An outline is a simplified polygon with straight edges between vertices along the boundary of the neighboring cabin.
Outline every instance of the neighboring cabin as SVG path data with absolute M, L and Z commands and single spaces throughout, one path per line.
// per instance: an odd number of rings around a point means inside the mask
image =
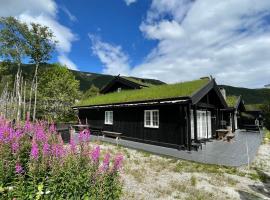
M 242 104 L 238 103 L 237 107 L 229 107 L 225 99 L 216 83 L 215 79 L 209 78 L 174 84 L 166 84 L 158 86 L 144 86 L 140 84 L 133 84 L 118 76 L 103 89 L 104 95 L 97 96 L 81 102 L 73 109 L 78 110 L 78 115 L 81 121 L 90 125 L 90 127 L 99 127 L 106 131 L 110 131 L 122 133 L 121 138 L 136 141 L 176 148 L 186 147 L 185 148 L 191 149 L 193 142 L 216 137 L 215 133 L 217 129 L 229 126 L 234 129 L 237 128 L 237 114 L 241 109 Z
M 106 85 L 100 90 L 100 93 L 103 94 L 114 92 L 119 92 L 123 90 L 127 90 L 140 89 L 149 87 L 153 86 L 153 85 L 144 81 L 144 79 L 137 79 L 130 77 L 126 77 L 118 75 L 114 78 Z
M 227 112 L 224 113 L 226 119 L 225 121 L 230 123 L 228 124 L 232 126 L 232 130 L 234 131 L 243 127 L 243 124 L 242 117 L 241 117 L 246 110 L 245 107 L 244 102 L 242 98 L 242 96 L 227 96 L 227 98 L 225 94 L 225 99 L 229 108 L 228 107 Z M 234 118 L 234 123 L 232 123 L 232 121 Z M 232 116 L 233 114 L 233 118 Z

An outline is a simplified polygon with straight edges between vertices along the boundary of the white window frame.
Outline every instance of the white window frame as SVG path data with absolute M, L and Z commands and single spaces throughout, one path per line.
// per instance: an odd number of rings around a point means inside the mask
M 104 124 L 109 125 L 113 125 L 113 111 L 105 111 L 105 117 Z
M 159 128 L 159 110 L 144 110 L 144 127 L 149 128 Z M 146 117 L 147 113 L 150 113 L 150 125 L 146 123 Z M 153 113 L 156 112 L 157 112 L 157 124 L 154 124 Z

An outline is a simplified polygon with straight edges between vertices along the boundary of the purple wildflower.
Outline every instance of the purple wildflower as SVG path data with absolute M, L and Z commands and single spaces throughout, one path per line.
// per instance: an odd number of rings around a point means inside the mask
M 73 154 L 76 153 L 76 144 L 74 139 L 72 138 L 71 138 L 69 143 L 70 145 L 71 154 L 72 152 Z
M 116 155 L 116 157 L 114 159 L 114 164 L 113 169 L 114 171 L 118 171 L 122 166 L 123 159 L 123 155 L 121 154 L 120 154 Z
M 24 171 L 22 166 L 20 165 L 22 164 L 16 163 L 15 170 L 16 173 L 19 174 L 24 172 L 22 171 Z
M 12 151 L 13 153 L 17 153 L 19 149 L 19 145 L 18 141 L 16 141 L 12 143 Z
M 47 136 L 45 132 L 42 124 L 37 124 L 35 128 L 36 129 L 35 132 L 35 136 L 37 141 L 43 142 L 47 141 Z
M 56 132 L 56 128 L 54 123 L 52 123 L 49 128 L 50 133 L 55 133 Z
M 91 152 L 91 156 L 92 160 L 94 163 L 98 163 L 100 154 L 100 147 L 98 146 Z
M 89 142 L 90 138 L 90 130 L 88 129 L 84 129 L 82 132 L 81 130 L 78 136 L 79 143 Z
M 107 171 L 109 167 L 110 159 L 110 154 L 108 153 L 106 153 L 104 157 L 103 164 L 102 165 L 102 169 L 101 167 L 102 171 Z
M 50 146 L 47 142 L 45 143 L 44 144 L 42 150 L 43 156 L 48 156 L 50 153 Z
M 64 156 L 65 155 L 65 151 L 63 145 L 59 144 L 53 144 L 52 147 L 52 152 L 55 157 L 59 158 Z
M 31 153 L 31 157 L 36 160 L 38 159 L 39 151 L 38 146 L 35 140 L 33 140 L 32 143 Z

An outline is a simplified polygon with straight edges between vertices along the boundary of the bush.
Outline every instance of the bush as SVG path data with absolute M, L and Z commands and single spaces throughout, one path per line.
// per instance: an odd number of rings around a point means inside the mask
M 30 123 L 28 119 L 24 125 L 20 124 L 13 125 L 5 119 L 0 118 L 0 196 L 4 199 L 100 199 L 119 199 L 122 191 L 122 185 L 120 181 L 119 172 L 122 164 L 123 156 L 119 154 L 112 159 L 109 153 L 105 154 L 102 164 L 100 161 L 100 146 L 92 147 L 89 144 L 90 132 L 85 130 L 79 134 L 76 142 L 72 138 L 69 144 L 64 145 L 61 136 L 57 134 L 53 125 L 49 126 L 44 122 Z
M 264 125 L 269 131 L 270 129 L 270 102 L 267 103 L 261 106 L 262 111 L 263 113 L 264 121 Z

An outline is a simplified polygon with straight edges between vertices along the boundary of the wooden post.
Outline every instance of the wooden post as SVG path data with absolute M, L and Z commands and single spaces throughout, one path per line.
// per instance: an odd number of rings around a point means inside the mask
M 197 106 L 195 105 L 193 110 L 194 124 L 194 138 L 196 142 L 198 141 L 197 126 Z
M 191 127 L 190 114 L 191 106 L 189 103 L 187 106 L 186 112 L 187 128 L 187 142 L 188 150 L 191 151 Z

